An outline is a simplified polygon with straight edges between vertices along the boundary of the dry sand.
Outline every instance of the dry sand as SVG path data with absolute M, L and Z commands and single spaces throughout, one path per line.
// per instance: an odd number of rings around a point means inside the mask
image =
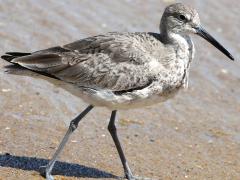
M 198 38 L 194 38 L 197 51 L 196 57 L 192 65 L 190 77 L 190 89 L 180 92 L 177 97 L 165 103 L 146 108 L 119 112 L 119 132 L 125 151 L 126 155 L 135 174 L 147 177 L 166 180 L 179 179 L 197 179 L 240 180 L 240 61 L 232 62 L 206 42 Z M 106 0 L 79 1 L 29 0 L 22 1 L 6 0 L 0 0 L 0 53 L 2 54 L 6 51 L 32 51 L 66 43 L 92 35 L 113 31 L 149 31 L 158 32 L 159 19 L 166 5 L 172 1 L 151 0 L 147 1 L 141 0 L 137 1 L 129 0 L 114 1 Z M 68 92 L 37 76 L 35 77 L 18 76 L 4 73 L 4 66 L 9 64 L 0 60 L 0 179 L 7 180 L 20 180 L 43 179 L 39 174 L 39 166 L 45 165 L 55 150 L 68 127 L 69 121 L 86 107 L 85 103 Z M 113 179 L 117 176 L 123 177 L 121 164 L 112 140 L 106 128 L 110 114 L 108 110 L 101 108 L 96 108 L 83 120 L 67 145 L 55 169 L 56 179 Z M 190 4 L 198 9 L 205 28 L 232 52 L 236 59 L 240 60 L 240 29 L 240 3 L 236 0 L 202 1 L 192 0 L 183 1 Z

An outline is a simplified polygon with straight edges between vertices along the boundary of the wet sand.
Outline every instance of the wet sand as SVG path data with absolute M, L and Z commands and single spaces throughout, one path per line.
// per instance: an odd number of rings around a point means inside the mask
M 134 173 L 138 175 L 151 178 L 168 180 L 177 179 L 207 179 L 238 180 L 240 176 L 240 80 L 240 61 L 231 62 L 217 50 L 200 38 L 194 37 L 197 52 L 191 69 L 189 90 L 180 92 L 175 98 L 164 103 L 145 108 L 126 111 L 119 111 L 118 118 L 119 133 L 128 159 Z M 0 60 L 0 179 L 19 180 L 43 179 L 39 174 L 39 166 L 45 165 L 53 154 L 68 127 L 69 122 L 73 118 L 87 106 L 83 101 L 58 86 L 37 76 L 31 77 L 6 74 L 3 67 L 9 63 Z M 159 20 L 166 5 L 172 1 L 151 0 L 147 2 L 142 0 L 136 1 L 129 0 L 115 1 L 104 0 L 100 1 L 80 1 L 74 0 L 70 2 L 47 0 L 6 1 L 0 0 L 0 53 L 2 54 L 7 51 L 32 51 L 66 43 L 89 36 L 112 31 L 147 31 L 158 32 Z M 111 111 L 103 108 L 95 108 L 81 123 L 64 150 L 56 166 L 56 179 L 115 179 L 123 176 L 121 164 L 112 140 L 107 130 L 107 126 Z M 240 5 L 237 0 L 201 1 L 193 1 L 185 0 L 184 2 L 190 4 L 198 9 L 203 24 L 206 29 L 232 52 L 236 60 L 240 60 L 240 38 L 239 27 Z

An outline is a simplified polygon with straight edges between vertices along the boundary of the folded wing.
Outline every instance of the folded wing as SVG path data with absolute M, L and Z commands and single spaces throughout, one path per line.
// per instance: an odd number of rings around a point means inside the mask
M 47 73 L 67 82 L 72 83 L 78 86 L 93 88 L 107 89 L 113 91 L 127 91 L 142 88 L 148 86 L 151 82 L 153 77 L 149 77 L 148 68 L 145 64 L 152 58 L 151 55 L 146 48 L 141 45 L 141 40 L 144 36 L 141 34 L 132 34 L 128 33 L 122 34 L 111 33 L 107 34 L 88 38 L 68 44 L 62 47 L 55 47 L 35 52 L 31 54 L 24 54 L 15 57 L 10 62 L 18 64 L 26 68 L 36 71 Z M 7 56 L 11 56 L 10 52 Z

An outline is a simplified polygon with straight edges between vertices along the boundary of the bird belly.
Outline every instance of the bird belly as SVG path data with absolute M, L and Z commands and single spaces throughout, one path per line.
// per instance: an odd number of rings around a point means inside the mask
M 166 101 L 176 95 L 176 94 L 182 86 L 171 88 L 163 92 L 160 90 L 159 92 L 155 91 L 151 91 L 151 90 L 147 88 L 141 90 L 133 91 L 135 92 L 124 93 L 120 95 L 115 95 L 113 92 L 105 90 L 97 90 L 88 88 L 84 88 L 80 90 L 80 92 L 78 96 L 86 102 L 94 106 L 98 106 L 105 107 L 111 110 L 127 109 L 138 108 L 149 106 Z

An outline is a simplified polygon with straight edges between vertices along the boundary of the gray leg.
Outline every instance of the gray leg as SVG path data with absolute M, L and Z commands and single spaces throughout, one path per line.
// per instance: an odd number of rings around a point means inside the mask
M 124 154 L 122 149 L 121 144 L 118 138 L 117 131 L 115 124 L 116 114 L 117 111 L 112 111 L 112 112 L 110 120 L 108 127 L 108 129 L 112 137 L 116 147 L 122 163 L 124 169 L 125 175 L 128 180 L 133 180 L 135 179 L 130 169 Z
M 46 167 L 46 179 L 48 180 L 52 180 L 54 179 L 51 175 L 52 170 L 57 159 L 59 155 L 63 149 L 68 140 L 70 136 L 77 127 L 80 121 L 89 111 L 93 109 L 93 107 L 94 106 L 90 105 L 80 114 L 74 119 L 70 122 L 70 124 L 69 128 L 61 142 L 58 148 L 54 154 L 51 160 Z

